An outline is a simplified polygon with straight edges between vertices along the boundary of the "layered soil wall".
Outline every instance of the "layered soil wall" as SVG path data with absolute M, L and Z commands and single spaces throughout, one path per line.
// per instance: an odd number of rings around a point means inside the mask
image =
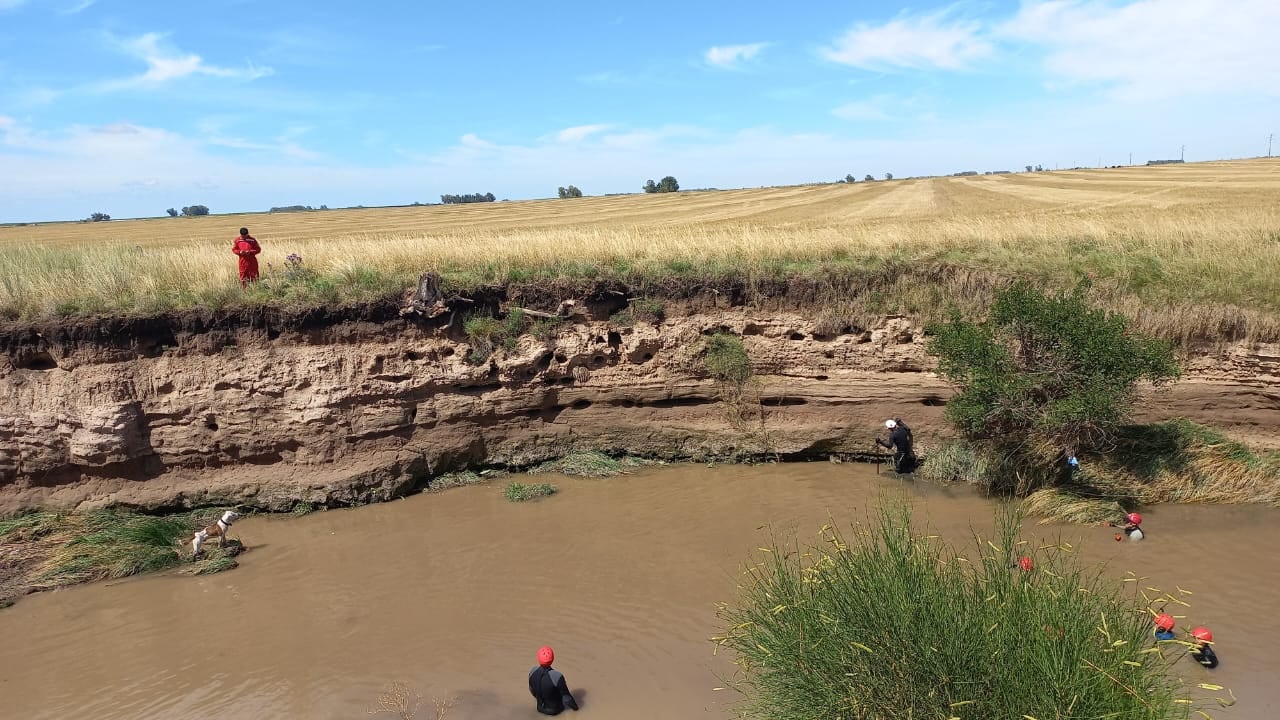
M 344 311 L 314 311 L 282 321 L 212 322 L 188 316 L 0 330 L 0 513 L 34 507 L 85 508 L 117 504 L 152 509 L 231 503 L 281 511 L 297 502 L 344 504 L 387 499 L 421 487 L 441 473 L 474 466 L 526 466 L 586 449 L 672 459 L 818 458 L 837 453 L 865 453 L 884 418 L 901 415 L 926 446 L 949 431 L 941 418 L 950 390 L 932 371 L 920 327 L 905 317 L 882 317 L 868 327 L 822 334 L 809 313 L 728 307 L 700 309 L 658 321 L 618 323 L 607 312 L 577 316 L 536 337 L 527 333 L 481 360 L 457 322 L 408 320 L 388 306 Z M 1187 358 L 1188 377 L 1171 388 L 1148 394 L 1141 404 L 1144 419 L 1187 416 L 1259 444 L 1280 445 L 1280 345 L 1208 348 Z M 742 388 L 710 378 L 703 358 L 705 336 L 722 330 L 742 336 L 754 375 Z

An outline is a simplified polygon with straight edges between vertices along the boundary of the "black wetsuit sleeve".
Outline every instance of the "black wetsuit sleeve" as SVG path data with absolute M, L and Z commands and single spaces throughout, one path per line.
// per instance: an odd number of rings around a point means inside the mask
M 1210 669 L 1216 668 L 1219 663 L 1217 656 L 1211 647 L 1205 646 L 1198 652 L 1193 654 L 1194 658 L 1202 665 Z
M 575 711 L 579 710 L 576 700 L 570 692 L 567 686 L 567 682 L 563 675 L 564 674 L 560 674 L 556 687 L 561 695 L 562 701 L 565 707 Z

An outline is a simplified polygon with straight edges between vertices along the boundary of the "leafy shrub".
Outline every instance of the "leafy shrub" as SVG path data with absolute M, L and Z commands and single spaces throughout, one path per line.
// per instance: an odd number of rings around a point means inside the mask
M 1074 453 L 1107 443 L 1131 412 L 1137 384 L 1142 379 L 1158 386 L 1177 378 L 1180 373 L 1169 343 L 1133 332 L 1124 316 L 1093 307 L 1086 301 L 1087 282 L 1069 293 L 1047 294 L 1023 281 L 998 292 L 986 320 L 975 324 L 956 315 L 948 322 L 929 327 L 928 351 L 939 358 L 938 372 L 960 389 L 947 405 L 946 417 L 968 438 L 1010 445 L 1023 445 L 1028 439 Z

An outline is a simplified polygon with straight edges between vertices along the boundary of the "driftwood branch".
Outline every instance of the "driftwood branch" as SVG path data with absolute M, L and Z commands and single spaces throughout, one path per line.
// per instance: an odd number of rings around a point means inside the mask
M 552 313 L 524 308 L 518 307 L 509 307 L 509 311 L 519 310 L 523 313 L 532 317 L 550 319 L 563 319 L 569 317 L 575 309 L 577 304 L 575 300 L 564 300 L 559 305 L 556 312 Z

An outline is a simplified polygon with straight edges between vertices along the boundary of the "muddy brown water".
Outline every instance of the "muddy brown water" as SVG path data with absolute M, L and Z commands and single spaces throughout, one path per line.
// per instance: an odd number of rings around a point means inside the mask
M 401 681 L 428 698 L 418 718 L 433 718 L 430 697 L 456 700 L 448 720 L 536 718 L 524 681 L 538 645 L 549 643 L 588 715 L 601 718 L 728 718 L 735 695 L 716 689 L 732 666 L 712 653 L 716 601 L 732 599 L 741 565 L 773 532 L 811 538 L 830 518 L 842 525 L 865 518 L 885 494 L 912 496 L 917 514 L 950 540 L 968 543 L 971 529 L 988 532 L 994 504 L 965 490 L 888 479 L 867 466 L 814 463 L 755 467 L 666 466 L 606 480 L 555 478 L 561 494 L 537 503 L 509 504 L 497 484 L 456 489 L 385 504 L 300 517 L 254 517 L 237 524 L 234 532 L 250 549 L 236 571 L 208 577 L 161 576 L 81 587 L 26 598 L 0 614 L 0 717 L 126 719 L 361 718 L 387 682 Z M 1187 621 L 1212 627 L 1223 664 L 1215 672 L 1185 665 L 1187 679 L 1232 687 L 1240 702 L 1215 718 L 1276 718 L 1280 705 L 1276 676 L 1280 629 L 1272 616 L 1280 596 L 1280 512 L 1262 507 L 1169 507 L 1146 511 L 1147 541 L 1116 544 L 1107 529 L 1028 525 L 1029 536 L 1067 539 L 1117 578 L 1132 569 L 1154 587 L 1192 589 Z

